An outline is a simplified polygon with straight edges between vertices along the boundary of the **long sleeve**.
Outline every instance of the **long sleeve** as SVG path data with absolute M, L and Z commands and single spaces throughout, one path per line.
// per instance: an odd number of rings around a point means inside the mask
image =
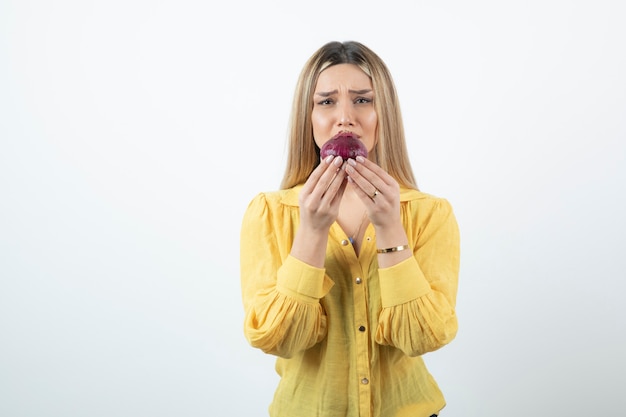
M 242 293 L 245 316 L 244 323 L 244 334 L 251 345 L 271 354 L 287 358 L 316 344 L 325 337 L 327 330 L 327 318 L 319 300 L 327 294 L 334 283 L 325 274 L 325 270 L 310 266 L 289 255 L 294 233 L 299 221 L 299 213 L 297 207 L 280 204 L 280 193 L 275 194 L 261 194 L 252 200 L 247 209 L 242 222 L 240 245 L 240 266 Z
M 376 342 L 383 345 L 395 346 L 409 356 L 415 356 L 436 350 L 450 342 L 456 335 L 458 326 L 455 308 L 458 284 L 460 240 L 458 226 L 450 204 L 445 199 L 436 199 L 429 211 L 417 211 L 416 219 L 412 219 L 413 213 L 407 209 L 405 222 L 410 225 L 409 238 L 413 247 L 414 256 L 392 267 L 379 269 L 382 310 L 379 315 Z

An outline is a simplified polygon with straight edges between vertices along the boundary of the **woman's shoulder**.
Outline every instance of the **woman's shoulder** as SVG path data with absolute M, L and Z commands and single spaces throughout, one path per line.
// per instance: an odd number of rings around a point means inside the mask
M 437 210 L 452 211 L 451 205 L 447 198 L 428 193 L 414 189 L 406 188 L 401 188 L 400 193 L 400 200 L 406 204 L 411 208 L 411 211 L 419 212 Z
M 276 190 L 259 192 L 251 201 L 249 205 L 261 205 L 274 207 L 279 205 L 298 206 L 298 196 L 299 192 L 302 187 L 301 185 L 286 189 Z
M 404 202 L 419 201 L 423 203 L 434 202 L 445 200 L 444 198 L 412 188 L 400 187 L 400 200 Z

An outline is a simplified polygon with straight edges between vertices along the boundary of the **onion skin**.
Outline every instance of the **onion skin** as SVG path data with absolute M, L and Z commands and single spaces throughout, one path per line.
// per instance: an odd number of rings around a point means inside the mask
M 366 158 L 368 153 L 366 148 L 362 141 L 354 134 L 350 132 L 341 132 L 336 135 L 325 143 L 320 150 L 320 155 L 321 159 L 324 159 L 330 155 L 335 156 L 341 156 L 344 161 L 348 159 L 356 159 L 357 156 L 362 156 Z

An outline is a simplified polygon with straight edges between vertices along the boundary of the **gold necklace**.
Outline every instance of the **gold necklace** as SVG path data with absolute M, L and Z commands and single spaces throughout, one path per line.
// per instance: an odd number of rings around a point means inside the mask
M 353 246 L 356 238 L 357 238 L 365 220 L 367 217 L 367 211 L 364 211 L 363 216 L 355 233 L 351 235 L 348 239 Z

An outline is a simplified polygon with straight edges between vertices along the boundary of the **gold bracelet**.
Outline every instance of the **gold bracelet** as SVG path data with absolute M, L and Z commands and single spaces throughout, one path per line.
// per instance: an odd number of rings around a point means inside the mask
M 377 253 L 381 254 L 382 253 L 387 253 L 401 251 L 409 248 L 409 245 L 401 245 L 403 246 L 399 246 L 382 249 L 377 249 Z

